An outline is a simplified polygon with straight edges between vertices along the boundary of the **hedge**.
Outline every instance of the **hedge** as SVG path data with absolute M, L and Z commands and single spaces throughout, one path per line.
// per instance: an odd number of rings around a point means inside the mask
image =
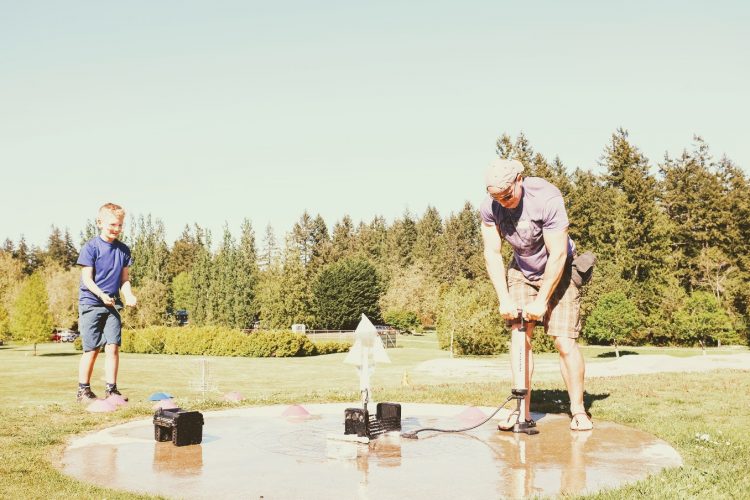
M 309 356 L 342 352 L 348 351 L 352 344 L 345 342 L 313 342 L 303 335 L 286 331 L 268 331 L 247 333 L 223 327 L 177 327 L 154 326 L 136 330 L 132 329 L 123 330 L 121 351 L 132 353 L 223 356 L 250 357 L 284 357 Z M 81 349 L 80 342 L 76 342 L 76 349 Z

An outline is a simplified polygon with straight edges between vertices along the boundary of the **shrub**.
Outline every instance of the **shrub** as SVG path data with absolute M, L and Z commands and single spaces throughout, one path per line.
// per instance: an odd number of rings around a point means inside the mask
M 452 340 L 454 354 L 461 355 L 486 355 L 507 352 L 508 337 L 504 322 L 497 311 L 496 294 L 490 283 L 486 281 L 471 282 L 465 279 L 459 279 L 446 292 L 442 297 L 440 310 L 438 314 L 437 329 L 439 344 L 442 349 L 450 349 Z
M 328 341 L 315 342 L 315 347 L 317 351 L 317 354 L 321 355 L 337 353 L 348 352 L 352 345 L 350 342 Z
M 392 309 L 383 314 L 383 319 L 387 324 L 391 325 L 400 331 L 412 331 L 417 329 L 420 325 L 419 319 L 415 313 L 410 311 L 397 309 Z
M 365 314 L 372 320 L 377 321 L 380 316 L 379 298 L 382 292 L 382 286 L 377 272 L 374 266 L 367 260 L 355 258 L 346 258 L 326 266 L 319 274 L 312 285 L 313 295 L 313 308 L 317 327 L 333 329 L 354 329 L 361 318 L 361 314 Z
M 632 340 L 633 333 L 642 323 L 642 317 L 636 307 L 626 296 L 622 291 L 606 293 L 599 298 L 595 307 L 587 319 L 584 331 L 586 339 L 596 342 L 612 342 L 615 347 L 617 357 L 619 357 L 619 346 Z
M 306 336 L 286 331 L 271 331 L 246 334 L 239 330 L 216 326 L 198 327 L 177 327 L 155 326 L 137 330 L 124 330 L 121 350 L 125 352 L 163 354 L 229 356 L 258 357 L 288 357 L 317 355 L 321 350 Z M 327 352 L 340 352 L 342 346 L 323 346 Z

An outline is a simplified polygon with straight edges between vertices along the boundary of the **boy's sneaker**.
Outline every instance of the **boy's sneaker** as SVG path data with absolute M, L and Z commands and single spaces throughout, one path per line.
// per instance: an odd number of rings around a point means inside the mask
M 112 395 L 116 395 L 121 397 L 124 401 L 128 401 L 128 398 L 120 393 L 116 385 L 110 386 L 108 385 L 105 390 L 105 398 L 106 398 Z
M 93 401 L 97 399 L 97 396 L 91 391 L 90 387 L 82 387 L 84 388 L 79 388 L 77 394 L 77 398 L 76 398 L 78 402 L 83 402 L 88 403 Z

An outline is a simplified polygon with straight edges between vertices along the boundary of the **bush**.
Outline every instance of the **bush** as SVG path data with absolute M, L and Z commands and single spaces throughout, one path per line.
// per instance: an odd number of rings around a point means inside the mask
M 420 325 L 419 319 L 415 313 L 407 310 L 390 310 L 383 314 L 383 319 L 385 323 L 394 327 L 398 330 L 404 332 L 409 332 L 417 329 Z
M 642 324 L 642 316 L 633 303 L 626 296 L 622 291 L 606 293 L 599 298 L 595 307 L 588 318 L 583 332 L 587 340 L 595 342 L 612 343 L 615 347 L 616 353 L 619 358 L 619 346 L 631 342 L 634 333 Z
M 287 331 L 271 331 L 246 334 L 239 330 L 213 326 L 203 327 L 175 327 L 155 326 L 137 330 L 124 330 L 121 351 L 136 353 L 257 357 L 289 357 L 318 355 L 322 349 L 305 336 Z M 342 352 L 342 343 L 331 343 L 331 346 L 322 346 L 323 353 L 334 352 Z
M 374 266 L 367 260 L 355 258 L 346 258 L 328 265 L 319 273 L 312 286 L 313 296 L 312 304 L 315 317 L 315 324 L 317 328 L 337 329 L 355 329 L 363 314 L 367 315 L 371 320 L 376 321 L 380 318 L 379 300 L 382 293 L 382 287 L 379 276 Z
M 442 349 L 449 349 L 452 341 L 454 354 L 463 355 L 487 355 L 507 352 L 508 336 L 504 321 L 497 311 L 496 294 L 491 284 L 486 281 L 471 282 L 465 279 L 460 279 L 455 282 L 442 298 L 440 310 L 438 314 L 437 329 L 439 344 Z
M 317 354 L 321 355 L 337 353 L 348 352 L 352 345 L 350 342 L 328 341 L 315 342 Z

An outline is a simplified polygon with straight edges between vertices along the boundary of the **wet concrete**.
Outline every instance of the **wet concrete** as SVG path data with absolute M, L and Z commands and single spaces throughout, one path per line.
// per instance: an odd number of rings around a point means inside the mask
M 142 420 L 116 426 L 75 439 L 63 453 L 62 471 L 80 480 L 123 490 L 152 493 L 179 498 L 371 498 L 375 499 L 404 498 L 515 498 L 528 496 L 586 493 L 634 482 L 667 467 L 681 466 L 681 458 L 667 443 L 647 433 L 610 422 L 595 421 L 594 432 L 570 432 L 568 416 L 536 413 L 540 434 L 532 436 L 497 431 L 492 421 L 474 430 L 459 434 L 420 433 L 417 440 L 403 439 L 396 433 L 375 439 L 368 445 L 329 440 L 329 434 L 343 434 L 343 410 L 356 404 L 303 405 L 309 416 L 300 411 L 289 412 L 289 405 L 206 412 L 202 445 L 175 447 L 169 442 L 154 442 L 152 420 Z M 479 415 L 488 415 L 495 409 L 407 403 L 402 406 L 404 431 L 426 426 L 458 429 L 472 424 Z

